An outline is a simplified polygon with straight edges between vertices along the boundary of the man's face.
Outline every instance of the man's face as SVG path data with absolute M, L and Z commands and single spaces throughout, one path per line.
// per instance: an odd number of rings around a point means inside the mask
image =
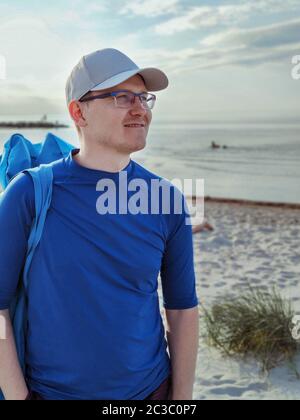
M 102 99 L 98 99 L 81 104 L 82 113 L 86 121 L 87 125 L 82 128 L 86 138 L 90 139 L 94 142 L 115 150 L 121 153 L 132 153 L 144 148 L 146 144 L 146 139 L 152 118 L 152 111 L 144 109 L 138 97 L 135 98 L 135 102 L 129 109 L 119 108 L 115 106 L 114 97 L 109 97 Z M 126 81 L 112 88 L 91 92 L 88 96 L 93 96 L 105 93 L 125 89 L 136 93 L 147 92 L 143 79 L 138 75 L 136 75 Z M 135 123 L 141 123 L 145 126 L 141 128 L 135 128 L 125 127 L 126 124 L 133 124 Z

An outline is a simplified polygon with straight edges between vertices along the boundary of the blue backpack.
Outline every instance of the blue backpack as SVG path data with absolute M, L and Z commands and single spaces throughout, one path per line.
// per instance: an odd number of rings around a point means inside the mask
M 26 373 L 26 365 L 25 361 L 26 345 L 27 323 L 27 300 L 28 274 L 33 256 L 41 238 L 48 210 L 50 206 L 52 195 L 52 183 L 53 179 L 52 166 L 47 164 L 59 159 L 67 156 L 74 147 L 49 132 L 44 142 L 36 144 L 32 144 L 29 140 L 25 139 L 21 134 L 15 134 L 5 143 L 3 155 L 1 156 L 0 169 L 0 183 L 4 189 L 15 176 L 21 172 L 29 174 L 33 181 L 35 196 L 35 218 L 32 225 L 28 241 L 27 252 L 25 263 L 14 298 L 10 306 L 9 311 L 12 323 L 16 345 L 19 362 L 25 377 Z M 0 400 L 4 398 L 0 390 Z

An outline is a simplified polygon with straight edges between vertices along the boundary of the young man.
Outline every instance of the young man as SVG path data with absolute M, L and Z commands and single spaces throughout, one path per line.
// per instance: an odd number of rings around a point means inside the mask
M 171 207 L 170 213 L 121 212 L 132 197 L 133 191 L 128 191 L 128 197 L 121 196 L 121 174 L 126 177 L 126 187 L 131 181 L 142 180 L 150 189 L 152 180 L 162 180 L 129 158 L 132 153 L 144 148 L 156 97 L 148 91 L 158 91 L 168 87 L 168 79 L 162 71 L 153 68 L 141 69 L 126 55 L 116 49 L 104 49 L 84 56 L 73 70 L 66 84 L 66 97 L 69 111 L 79 133 L 80 149 L 73 150 L 67 158 L 52 163 L 54 178 L 52 200 L 41 241 L 37 249 L 30 269 L 28 299 L 27 370 L 24 379 L 17 359 L 11 325 L 7 309 L 14 294 L 24 261 L 28 236 L 34 216 L 34 192 L 31 178 L 25 174 L 18 175 L 7 188 L 0 209 L 0 314 L 6 321 L 6 340 L 0 340 L 0 386 L 6 399 L 96 399 L 132 400 L 137 399 L 192 399 L 198 344 L 198 302 L 196 294 L 191 225 L 186 223 L 186 213 L 177 214 Z M 159 272 L 161 277 L 167 324 L 167 341 L 160 312 L 157 288 Z M 103 199 L 108 190 L 102 184 L 103 180 L 114 187 L 108 198 L 117 205 L 118 211 L 105 212 Z

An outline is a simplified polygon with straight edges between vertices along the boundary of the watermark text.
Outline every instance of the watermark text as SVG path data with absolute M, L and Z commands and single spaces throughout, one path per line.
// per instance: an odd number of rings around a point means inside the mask
M 151 179 L 151 182 L 138 178 L 131 179 L 128 183 L 127 171 L 120 171 L 118 178 L 118 182 L 109 178 L 104 178 L 98 181 L 95 190 L 102 193 L 98 198 L 96 202 L 96 207 L 97 213 L 101 215 L 110 214 L 119 214 L 123 215 L 127 214 L 138 215 L 136 214 L 155 215 L 162 214 L 166 215 L 171 214 L 185 214 L 185 225 L 199 224 L 203 223 L 204 217 L 204 179 L 174 179 L 171 181 L 164 179 Z M 194 198 L 189 200 L 185 197 Z
M 292 57 L 292 64 L 295 66 L 292 68 L 292 72 L 291 74 L 293 79 L 296 80 L 300 80 L 300 55 L 297 55 Z

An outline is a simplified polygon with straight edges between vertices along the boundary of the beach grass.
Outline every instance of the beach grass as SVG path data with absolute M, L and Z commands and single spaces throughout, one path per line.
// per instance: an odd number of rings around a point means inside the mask
M 208 309 L 202 307 L 204 314 L 205 337 L 209 345 L 216 347 L 225 355 L 245 358 L 254 357 L 260 364 L 263 372 L 267 373 L 273 368 L 284 362 L 289 365 L 300 379 L 294 360 L 299 350 L 298 342 L 291 336 L 292 320 L 295 314 L 290 301 L 283 298 L 275 287 L 268 291 L 250 287 L 245 292 L 241 292 L 237 297 L 227 296 L 222 297 Z

